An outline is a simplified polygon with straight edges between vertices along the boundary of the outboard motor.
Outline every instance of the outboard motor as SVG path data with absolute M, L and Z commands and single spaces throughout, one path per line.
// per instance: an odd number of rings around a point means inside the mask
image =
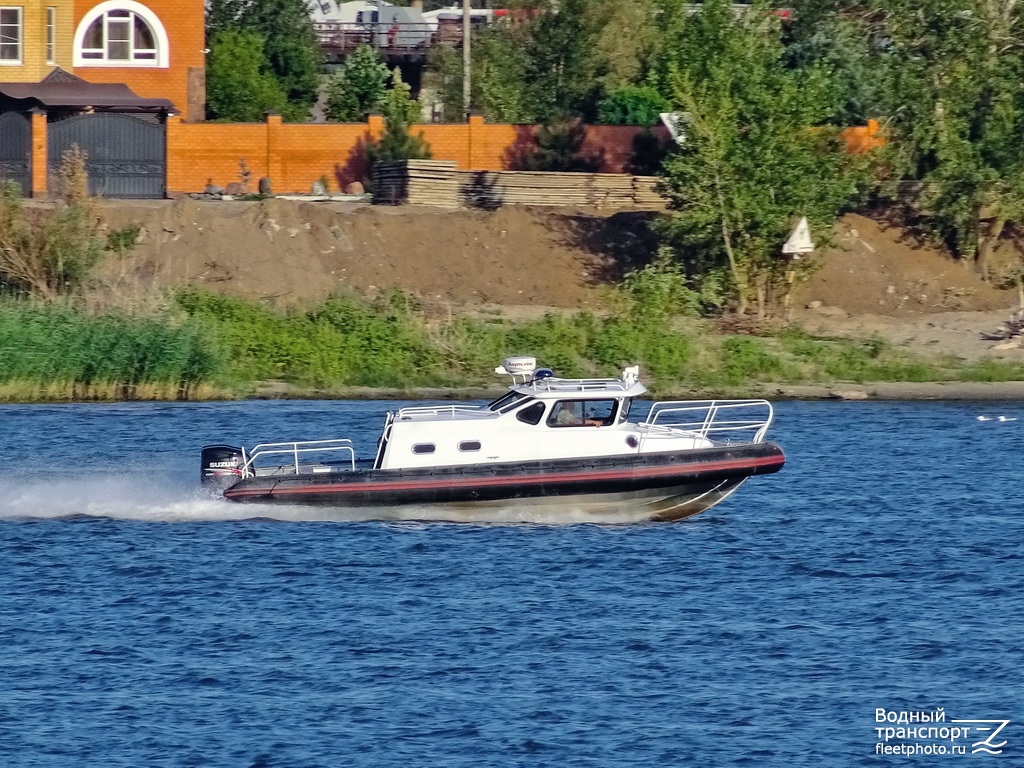
M 221 492 L 237 483 L 243 476 L 243 468 L 245 463 L 244 452 L 242 448 L 221 444 L 204 446 L 201 451 L 201 484 L 204 489 Z

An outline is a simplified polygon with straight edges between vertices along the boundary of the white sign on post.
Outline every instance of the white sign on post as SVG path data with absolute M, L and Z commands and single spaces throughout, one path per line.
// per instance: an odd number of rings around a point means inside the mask
M 809 229 L 809 225 L 806 217 L 801 217 L 798 223 L 783 246 L 782 253 L 795 255 L 812 252 L 814 248 Z

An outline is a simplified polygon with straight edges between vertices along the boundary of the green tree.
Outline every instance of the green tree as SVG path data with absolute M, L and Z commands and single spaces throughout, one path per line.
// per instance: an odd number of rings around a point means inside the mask
M 526 50 L 526 85 L 539 119 L 548 120 L 560 113 L 578 115 L 586 119 L 594 117 L 601 88 L 596 79 L 593 54 L 596 36 L 592 25 L 588 0 L 561 0 L 557 3 L 548 3 L 532 24 Z
M 9 181 L 0 185 L 0 284 L 35 298 L 52 299 L 78 290 L 103 256 L 104 242 L 100 236 L 101 222 L 94 200 L 89 197 L 84 154 L 76 145 L 63 154 L 57 181 L 57 199 L 49 207 L 25 206 L 19 183 Z
M 331 119 L 341 122 L 364 122 L 369 114 L 377 108 L 386 90 L 388 70 L 375 49 L 365 44 L 359 46 L 346 60 L 343 65 L 330 81 L 326 115 Z
M 387 91 L 380 104 L 385 126 L 385 130 L 379 141 L 368 143 L 366 150 L 367 158 L 371 166 L 379 162 L 387 162 L 414 159 L 431 159 L 431 151 L 422 131 L 416 136 L 411 134 L 410 127 L 419 120 L 420 112 L 420 103 L 412 98 L 410 86 L 402 81 L 400 70 L 396 67 L 392 73 L 392 88 Z
M 664 232 L 685 257 L 691 275 L 716 274 L 723 270 L 730 280 L 738 313 L 745 313 L 752 302 L 763 317 L 782 291 L 790 266 L 781 257 L 781 247 L 796 219 L 805 214 L 820 237 L 827 237 L 840 210 L 855 200 L 867 179 L 865 158 L 850 157 L 837 136 L 839 130 L 824 123 L 830 109 L 825 74 L 815 69 L 797 71 L 785 66 L 780 26 L 765 4 L 756 4 L 737 18 L 725 0 L 710 0 L 683 26 L 673 58 L 678 68 L 671 78 L 677 104 L 686 115 L 684 144 L 666 160 L 664 189 L 673 212 Z
M 658 122 L 660 113 L 670 111 L 668 100 L 660 94 L 656 88 L 649 86 L 626 85 L 608 94 L 600 103 L 598 109 L 598 118 L 601 123 L 613 125 L 632 125 L 651 126 Z
M 297 121 L 305 120 L 318 95 L 322 57 L 316 34 L 304 0 L 211 0 L 207 15 L 207 31 L 210 39 L 227 30 L 233 30 L 256 33 L 262 41 L 263 52 L 270 71 L 287 97 L 281 109 L 285 119 Z
M 217 34 L 210 44 L 210 52 L 207 58 L 207 112 L 211 119 L 240 122 L 253 122 L 261 120 L 266 111 L 282 111 L 286 103 L 286 97 L 277 81 L 270 72 L 263 51 L 263 41 L 257 33 L 229 28 Z
M 912 201 L 925 226 L 962 255 L 974 259 L 979 272 L 988 279 L 992 251 L 1009 223 L 1024 221 L 1024 156 L 1019 149 L 1024 145 L 1024 13 L 1015 0 L 896 0 L 877 4 L 875 11 L 880 21 L 878 34 L 883 35 L 894 64 L 889 86 L 895 98 L 889 118 L 891 175 L 903 183 L 889 187 L 896 198 L 905 200 L 907 188 L 920 190 L 917 199 Z
M 570 172 L 594 172 L 600 169 L 602 162 L 602 157 L 585 155 L 583 149 L 586 136 L 586 128 L 579 119 L 564 115 L 560 115 L 538 128 L 535 147 L 522 160 L 520 165 L 523 170 Z

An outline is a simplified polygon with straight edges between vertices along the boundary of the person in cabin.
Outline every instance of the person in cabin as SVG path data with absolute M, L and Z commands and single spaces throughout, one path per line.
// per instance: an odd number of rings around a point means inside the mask
M 555 426 L 602 426 L 602 421 L 593 419 L 587 419 L 577 413 L 574 409 L 574 404 L 568 401 L 560 401 L 556 407 L 556 411 L 554 422 Z M 576 406 L 583 406 L 580 402 Z

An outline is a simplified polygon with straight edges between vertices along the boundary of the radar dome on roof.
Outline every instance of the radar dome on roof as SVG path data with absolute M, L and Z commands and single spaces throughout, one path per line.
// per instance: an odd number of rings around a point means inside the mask
M 501 366 L 505 372 L 511 375 L 532 375 L 537 366 L 535 357 L 529 356 L 512 356 L 505 358 Z

